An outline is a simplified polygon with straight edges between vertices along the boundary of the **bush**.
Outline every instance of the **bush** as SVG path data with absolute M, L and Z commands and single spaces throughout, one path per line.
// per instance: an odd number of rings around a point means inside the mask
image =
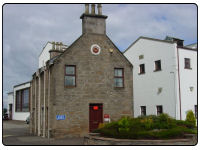
M 186 117 L 186 121 L 190 126 L 190 128 L 194 128 L 196 125 L 196 119 L 192 110 L 189 110 L 187 113 Z
M 188 121 L 176 120 L 172 118 L 166 114 L 162 114 L 159 116 L 152 116 L 154 115 L 148 116 L 141 116 L 137 118 L 124 117 L 117 121 L 106 124 L 102 127 L 94 131 L 95 132 L 99 133 L 103 136 L 117 138 L 140 139 L 163 139 L 174 138 L 183 137 L 185 133 L 192 133 L 196 134 L 197 132 L 196 130 L 192 129 L 191 130 L 192 123 Z

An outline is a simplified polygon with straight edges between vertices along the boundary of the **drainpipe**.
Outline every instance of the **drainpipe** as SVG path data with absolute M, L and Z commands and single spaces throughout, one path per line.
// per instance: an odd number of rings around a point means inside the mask
M 45 94 L 46 94 L 45 92 L 46 90 L 45 89 L 45 85 L 46 81 L 45 83 L 46 77 L 46 67 L 44 67 L 44 105 L 43 114 L 42 114 L 44 119 L 43 120 L 43 137 L 45 137 L 45 124 L 46 116 L 45 118 L 46 112 L 46 107 Z
M 179 53 L 177 45 L 176 44 L 177 56 L 178 70 L 178 77 L 179 91 L 179 98 L 180 112 L 180 120 L 182 120 L 182 116 L 181 111 L 182 113 L 181 108 L 181 95 L 180 82 L 180 72 L 179 59 Z
M 49 134 L 50 130 L 49 132 L 50 126 L 50 118 L 49 120 L 50 116 L 49 118 L 50 114 L 50 107 L 49 103 L 50 99 L 50 66 L 48 69 L 48 105 L 47 103 L 48 107 L 48 119 L 47 117 L 48 121 L 48 138 L 50 138 L 50 132 Z
M 39 76 L 38 74 L 39 78 L 39 86 L 38 91 L 39 89 L 38 94 L 38 135 L 39 137 L 41 133 L 39 132 L 41 132 L 40 129 L 40 114 L 41 116 L 40 111 L 41 107 L 39 106 L 41 105 L 40 102 L 40 95 L 41 91 L 39 90 L 41 90 L 40 83 L 40 70 L 39 72 Z
M 36 76 L 35 78 L 35 111 L 34 114 L 35 112 L 34 118 L 35 122 L 34 120 L 35 129 L 34 127 L 35 131 L 35 136 L 37 134 L 36 131 L 36 114 L 37 108 L 36 110 L 37 106 L 36 108 L 36 102 L 37 98 L 36 97 L 37 97 L 36 86 L 37 85 L 36 80 Z

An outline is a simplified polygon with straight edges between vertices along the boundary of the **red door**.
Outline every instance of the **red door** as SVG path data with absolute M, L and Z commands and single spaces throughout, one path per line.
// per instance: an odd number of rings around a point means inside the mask
M 103 105 L 101 104 L 89 104 L 89 131 L 92 132 L 93 130 L 98 128 L 99 123 L 103 123 Z

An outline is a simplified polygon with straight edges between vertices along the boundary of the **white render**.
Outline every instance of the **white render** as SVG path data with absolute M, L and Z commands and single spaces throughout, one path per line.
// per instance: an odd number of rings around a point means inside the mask
M 177 49 L 177 43 L 173 42 L 143 37 L 141 37 L 133 43 L 124 53 L 127 58 L 133 65 L 133 89 L 134 113 L 134 117 L 141 116 L 141 106 L 146 106 L 146 115 L 157 115 L 157 111 L 156 106 L 161 104 L 163 108 L 163 113 L 166 113 L 172 117 L 179 119 L 185 119 L 186 115 L 185 115 L 188 110 L 194 110 L 194 105 L 197 105 L 197 92 L 196 94 L 197 86 L 197 79 L 196 77 L 197 73 L 196 69 L 197 63 L 197 52 L 193 50 L 183 49 L 178 48 L 178 52 Z M 192 70 L 184 69 L 184 58 L 191 58 Z M 178 61 L 177 52 L 179 53 L 179 63 L 181 95 L 181 118 L 180 113 L 179 84 Z M 161 71 L 154 71 L 154 62 L 161 59 Z M 145 74 L 139 74 L 139 64 L 145 64 Z M 190 93 L 190 86 L 194 86 L 194 91 Z M 139 55 L 144 55 L 144 59 L 139 59 Z M 159 94 L 159 89 L 162 91 Z
M 45 46 L 39 56 L 39 68 L 41 68 L 45 66 L 46 66 L 46 62 L 49 60 L 50 60 L 50 52 L 48 51 L 53 50 L 57 50 L 64 51 L 67 47 L 67 45 L 63 45 L 62 42 L 47 42 Z
M 8 117 L 10 116 L 9 108 L 9 104 L 13 104 L 13 92 L 9 92 L 8 94 L 7 101 L 7 105 L 6 106 Z M 13 107 L 13 106 L 12 105 L 12 107 Z
M 39 68 L 46 66 L 46 60 L 47 62 L 50 58 L 50 55 L 49 50 L 52 50 L 52 43 L 51 42 L 47 42 L 46 46 L 43 48 L 43 50 L 39 56 Z
M 16 98 L 16 91 L 21 90 L 26 88 L 30 88 L 30 82 L 26 82 L 28 83 L 19 84 L 21 85 L 14 86 L 14 91 L 13 89 L 14 94 L 13 105 L 13 114 L 12 119 L 14 120 L 18 120 L 25 121 L 26 119 L 30 114 L 30 112 L 16 112 L 15 110 L 16 106 L 15 108 Z M 30 90 L 29 93 L 30 95 Z M 30 103 L 30 98 L 29 101 Z

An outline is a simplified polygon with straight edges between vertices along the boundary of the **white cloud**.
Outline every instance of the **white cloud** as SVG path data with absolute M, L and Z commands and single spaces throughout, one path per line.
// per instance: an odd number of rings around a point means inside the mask
M 6 4 L 3 8 L 3 54 L 3 92 L 5 97 L 5 91 L 11 91 L 13 85 L 30 80 L 32 75 L 36 69 L 38 64 L 38 56 L 47 41 L 61 41 L 68 45 L 75 41 L 81 34 L 81 20 L 79 18 L 84 11 L 84 5 L 69 4 L 57 5 L 22 4 Z M 145 36 L 163 39 L 166 35 L 170 35 L 184 39 L 187 44 L 197 41 L 197 9 L 195 5 L 189 4 L 182 5 L 178 4 L 177 5 L 171 4 L 167 5 L 129 4 L 103 4 L 103 14 L 108 15 L 107 24 L 107 34 L 121 50 L 125 49 L 140 36 Z

